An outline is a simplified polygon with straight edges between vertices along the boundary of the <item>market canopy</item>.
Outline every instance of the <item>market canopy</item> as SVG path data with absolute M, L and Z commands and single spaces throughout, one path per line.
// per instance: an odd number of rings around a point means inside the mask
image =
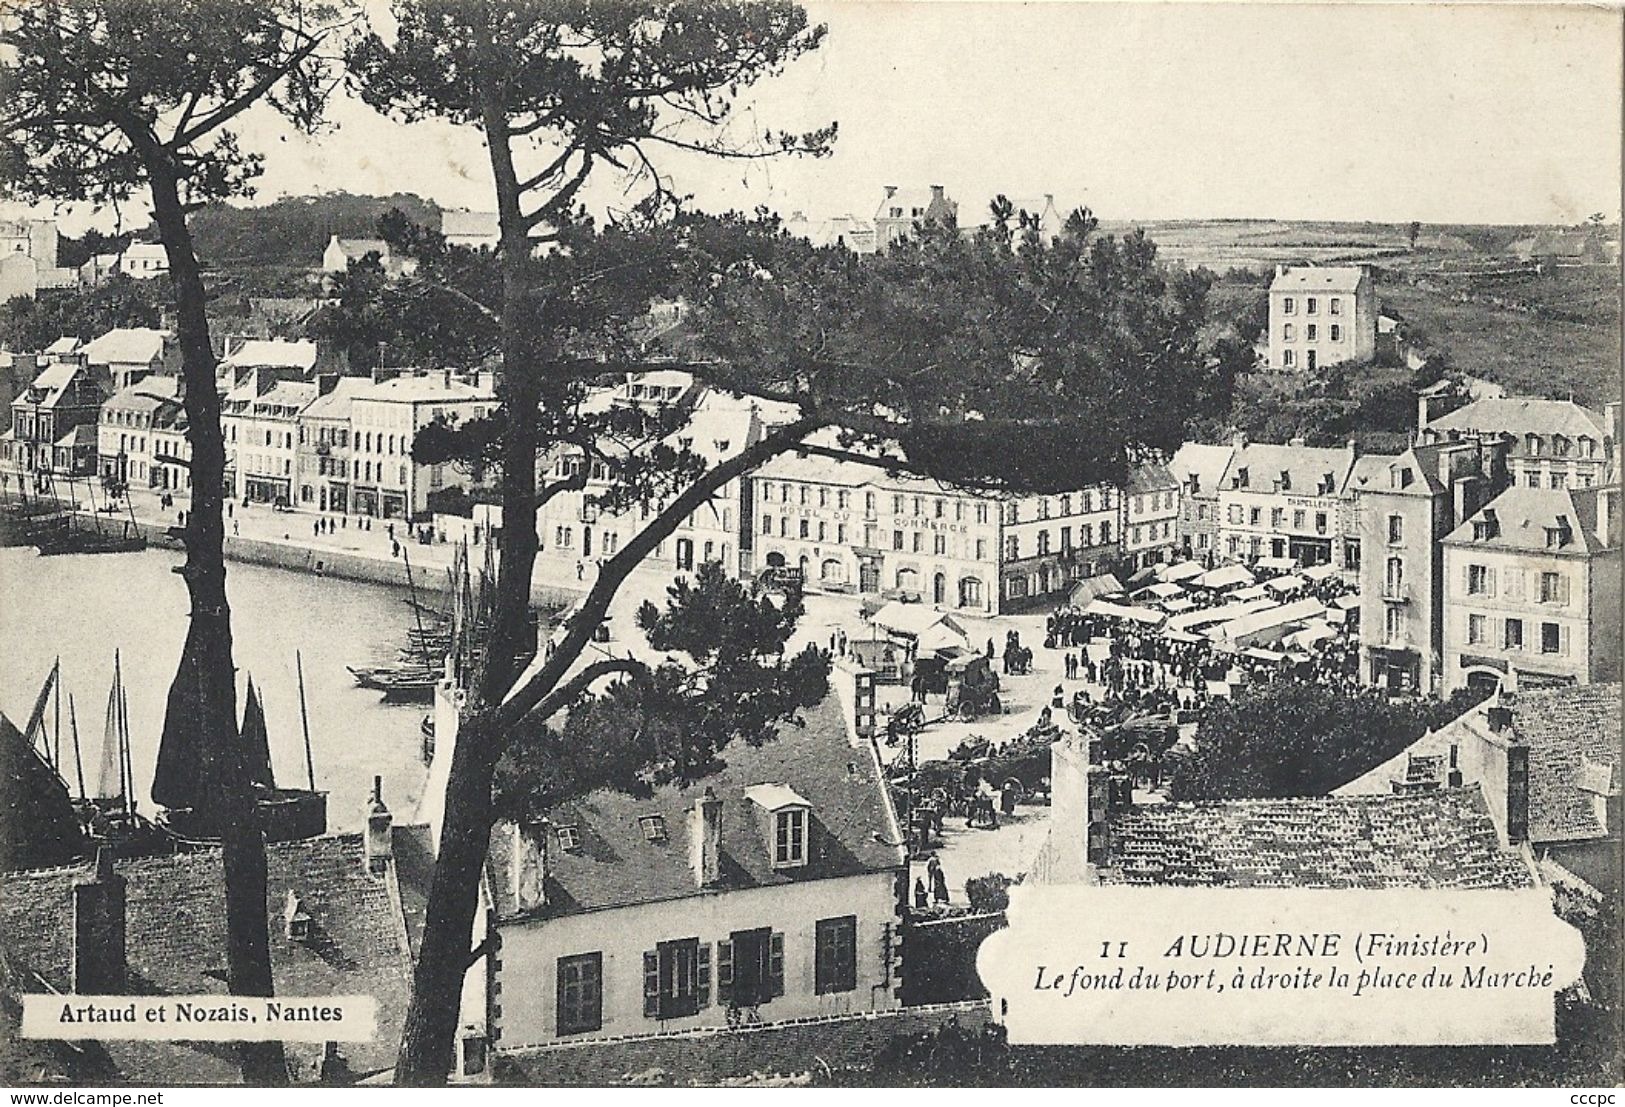
M 1281 557 L 1262 557 L 1256 563 L 1256 568 L 1269 571 L 1280 572 L 1291 572 L 1297 568 L 1297 560 L 1293 558 Z
M 1308 583 L 1302 576 L 1289 574 L 1266 581 L 1264 587 L 1274 592 L 1283 593 L 1302 587 L 1306 587 Z
M 1286 655 L 1278 651 L 1256 647 L 1249 647 L 1243 651 L 1242 655 L 1248 658 L 1266 663 L 1277 664 L 1285 660 Z
M 1227 602 L 1244 602 L 1269 598 L 1269 593 L 1264 585 L 1254 585 L 1244 588 L 1238 589 L 1227 596 Z
M 1177 614 L 1193 610 L 1196 606 L 1195 601 L 1184 595 L 1165 602 L 1162 606 L 1164 610 L 1170 614 Z
M 1200 563 L 1193 561 L 1184 561 L 1163 567 L 1158 574 L 1161 580 L 1167 582 L 1181 582 L 1201 575 L 1205 570 Z
M 1164 613 L 1145 608 L 1115 604 L 1105 600 L 1095 600 L 1086 609 L 1085 614 L 1104 616 L 1150 625 L 1160 625 L 1166 617 Z
M 1081 608 L 1099 597 L 1122 592 L 1123 586 L 1114 575 L 1107 573 L 1083 579 L 1074 586 L 1068 597 L 1068 604 Z
M 1290 634 L 1282 641 L 1290 647 L 1305 648 L 1326 638 L 1335 636 L 1336 632 L 1327 622 L 1316 622 Z
M 1323 563 L 1303 569 L 1301 575 L 1310 580 L 1316 582 L 1327 579 L 1337 573 L 1337 569 L 1330 563 Z
M 1230 564 L 1209 571 L 1196 578 L 1193 583 L 1197 586 L 1210 589 L 1219 590 L 1254 584 L 1255 578 L 1251 572 L 1239 564 Z
M 1174 583 L 1164 582 L 1150 585 L 1140 590 L 1141 594 L 1147 594 L 1160 599 L 1170 599 L 1184 594 L 1184 589 Z
M 1332 606 L 1337 609 L 1346 611 L 1356 609 L 1360 606 L 1360 599 L 1358 595 L 1347 595 L 1338 597 L 1332 601 Z
M 870 617 L 873 624 L 888 632 L 916 639 L 921 648 L 940 648 L 936 646 L 927 646 L 924 635 L 938 627 L 947 628 L 949 640 L 941 641 L 943 645 L 963 646 L 969 641 L 964 628 L 951 616 L 923 604 L 907 604 L 893 600 L 878 610 Z M 936 634 L 933 639 L 940 639 L 942 635 Z

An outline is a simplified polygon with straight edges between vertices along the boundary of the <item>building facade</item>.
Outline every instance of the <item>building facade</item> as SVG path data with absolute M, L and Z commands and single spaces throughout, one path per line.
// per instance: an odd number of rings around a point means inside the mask
M 98 471 L 104 479 L 122 482 L 133 488 L 173 488 L 175 459 L 168 457 L 168 441 L 160 438 L 159 429 L 173 427 L 183 417 L 178 377 L 152 376 L 120 390 L 102 405 L 97 430 Z
M 428 513 L 428 496 L 460 480 L 448 464 L 421 465 L 411 458 L 412 445 L 419 431 L 434 422 L 453 424 L 484 417 L 495 408 L 495 395 L 486 384 L 469 384 L 448 371 L 397 376 L 356 392 L 350 400 L 350 512 L 388 519 L 416 519 Z
M 1395 457 L 1370 456 L 1359 459 L 1349 488 L 1360 552 L 1359 577 L 1362 681 L 1398 692 L 1425 693 L 1437 690 L 1441 676 L 1444 641 L 1444 568 L 1440 541 L 1506 486 L 1505 446 L 1492 441 L 1414 447 Z
M 1341 362 L 1366 360 L 1375 355 L 1378 312 L 1373 279 L 1365 267 L 1278 267 L 1269 291 L 1269 366 L 1281 371 L 1306 371 Z
M 296 448 L 297 502 L 300 509 L 339 514 L 350 514 L 353 473 L 351 415 L 353 399 L 373 387 L 369 378 L 340 377 L 305 408 L 300 416 Z
M 115 391 L 121 391 L 155 374 L 177 372 L 180 364 L 179 349 L 168 332 L 150 328 L 115 328 L 83 345 L 79 351 L 91 367 L 106 375 Z
M 1348 564 L 1342 547 L 1345 530 L 1345 486 L 1353 470 L 1357 452 L 1352 444 L 1342 449 L 1309 447 L 1299 438 L 1285 445 L 1238 441 L 1219 489 L 1218 541 L 1223 559 L 1252 561 L 1260 557 L 1293 558 L 1305 567 L 1321 564 Z
M 117 271 L 135 280 L 144 280 L 167 276 L 169 269 L 168 254 L 161 244 L 135 242 L 130 244 L 118 257 Z
M 101 406 L 112 389 L 104 376 L 87 365 L 80 354 L 57 355 L 11 403 L 11 427 L 4 441 L 6 460 L 15 468 L 26 472 L 84 475 L 95 471 L 94 447 Z M 77 433 L 79 427 L 90 428 L 83 440 Z M 66 452 L 59 460 L 59 443 Z
M 318 395 L 317 383 L 271 379 L 269 387 L 261 389 L 267 379 L 255 377 L 246 385 L 228 393 L 221 412 L 227 452 L 227 480 L 234 498 L 245 502 L 262 503 L 291 507 L 294 502 L 293 482 L 300 414 Z
M 1128 568 L 1138 569 L 1168 561 L 1178 548 L 1177 526 L 1180 516 L 1180 482 L 1164 464 L 1152 463 L 1131 467 L 1121 500 L 1123 517 L 1119 529 L 1122 541 L 1123 558 Z
M 957 222 L 958 203 L 945 195 L 945 186 L 933 185 L 926 189 L 909 188 L 887 185 L 874 217 L 874 227 L 877 249 L 883 250 L 895 243 L 915 236 L 917 224 L 929 222 L 948 224 Z
M 1621 659 L 1620 499 L 1617 486 L 1588 489 L 1533 489 L 1513 485 L 1443 539 L 1444 619 L 1443 685 L 1446 692 L 1465 686 L 1495 686 L 1508 677 L 1521 688 L 1619 680 Z
M 1179 483 L 1177 541 L 1181 556 L 1198 560 L 1212 566 L 1220 545 L 1218 530 L 1219 506 L 1218 491 L 1236 449 L 1233 444 L 1217 445 L 1186 443 L 1175 452 L 1169 468 Z

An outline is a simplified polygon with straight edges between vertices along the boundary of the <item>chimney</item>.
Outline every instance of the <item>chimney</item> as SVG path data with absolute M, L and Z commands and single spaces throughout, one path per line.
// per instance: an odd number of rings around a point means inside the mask
M 373 790 L 363 809 L 365 827 L 363 845 L 363 860 L 366 871 L 373 874 L 381 874 L 392 859 L 393 852 L 392 815 L 382 799 L 381 790 L 381 776 L 375 775 Z
M 1243 430 L 1238 429 L 1232 432 L 1231 439 L 1231 446 L 1238 449 L 1247 447 L 1248 439 L 1247 433 Z
M 1527 746 L 1520 742 L 1513 742 L 1507 748 L 1506 805 L 1506 836 L 1509 844 L 1518 845 L 1528 840 L 1529 826 L 1529 751 Z
M 97 851 L 94 872 L 75 881 L 72 889 L 73 933 L 72 938 L 71 991 L 78 994 L 109 995 L 122 993 L 125 988 L 127 963 L 126 942 L 126 881 L 114 871 L 112 852 L 104 846 Z
M 1463 784 L 1463 775 L 1459 768 L 1458 761 L 1458 744 L 1452 743 L 1449 748 L 1449 765 L 1447 777 L 1447 786 L 1451 788 L 1460 788 Z
M 935 184 L 930 186 L 933 201 L 942 201 L 944 198 L 945 185 Z
M 1597 495 L 1597 518 L 1596 531 L 1599 542 L 1604 547 L 1619 543 L 1619 529 L 1613 517 L 1619 510 L 1618 488 L 1607 486 L 1600 489 Z
M 690 813 L 690 860 L 697 887 L 702 889 L 716 885 L 719 878 L 722 825 L 722 802 L 708 785 L 702 798 L 695 803 Z
M 519 911 L 537 911 L 547 906 L 546 883 L 548 875 L 548 835 L 552 825 L 548 820 L 542 818 L 513 825 L 513 854 L 511 864 L 512 892 Z
M 892 185 L 884 185 L 885 198 L 889 199 L 893 197 L 898 190 L 898 186 Z
M 1279 278 L 1284 276 L 1286 271 L 1285 265 L 1278 263 L 1275 267 L 1275 276 Z
M 1492 704 L 1487 708 L 1486 717 L 1489 729 L 1493 734 L 1501 734 L 1506 732 L 1511 726 L 1513 715 L 1511 707 L 1497 702 Z

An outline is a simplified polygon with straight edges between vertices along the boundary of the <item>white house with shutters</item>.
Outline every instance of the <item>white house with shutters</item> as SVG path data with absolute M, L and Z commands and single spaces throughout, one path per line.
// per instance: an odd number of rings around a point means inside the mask
M 736 742 L 722 752 L 723 767 L 686 787 L 662 786 L 643 796 L 603 788 L 557 805 L 529 823 L 500 822 L 491 836 L 477 933 L 497 932 L 496 953 L 474 965 L 465 991 L 459 1064 L 467 1075 L 487 1050 L 542 1049 L 593 1040 L 882 1010 L 899 1007 L 900 919 L 908 879 L 902 833 L 887 793 L 873 736 L 873 674 L 838 669 L 831 677 L 832 693 L 762 747 Z M 436 712 L 437 749 L 426 796 L 437 790 L 437 766 L 455 743 L 456 722 L 447 687 Z M 431 796 L 424 813 L 434 821 Z

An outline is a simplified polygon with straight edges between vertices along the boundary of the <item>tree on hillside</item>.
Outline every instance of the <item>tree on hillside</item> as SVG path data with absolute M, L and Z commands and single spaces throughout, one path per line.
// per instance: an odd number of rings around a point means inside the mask
M 1266 684 L 1214 709 L 1198 728 L 1194 752 L 1174 760 L 1168 773 L 1170 796 L 1179 801 L 1324 795 L 1391 758 L 1430 730 L 1460 716 L 1483 696 L 1465 690 L 1445 699 L 1393 703 L 1377 689 L 1350 694 L 1307 681 Z
M 1420 233 L 1423 225 L 1418 221 L 1413 221 L 1408 224 L 1407 231 L 1408 246 L 1411 251 L 1415 250 Z
M 481 127 L 489 145 L 502 238 L 494 288 L 475 265 L 445 286 L 486 310 L 499 329 L 499 414 L 484 425 L 418 439 L 413 455 L 428 462 L 458 448 L 474 452 L 501 477 L 503 524 L 494 629 L 459 726 L 422 946 L 395 1079 L 404 1084 L 445 1079 L 463 976 L 484 952 L 469 949 L 479 875 L 496 811 L 492 784 L 519 736 L 562 714 L 565 730 L 607 706 L 583 695 L 612 674 L 647 689 L 660 679 L 626 658 L 579 662 L 627 575 L 712 496 L 777 454 L 802 449 L 876 462 L 869 449 L 882 442 L 907 451 L 889 463 L 983 489 L 1070 489 L 1120 476 L 1132 451 L 1178 445 L 1187 409 L 1221 373 L 1199 339 L 1207 289 L 1202 278 L 1166 272 L 1145 236 L 1100 237 L 1088 212 L 1075 212 L 1055 249 L 1041 250 L 1031 226 L 965 237 L 950 228 L 926 227 L 906 245 L 869 260 L 786 236 L 771 215 L 668 218 L 674 198 L 653 157 L 667 147 L 726 157 L 824 151 L 834 128 L 735 146 L 725 132 L 734 93 L 816 46 L 822 35 L 792 3 L 671 2 L 637 9 L 400 2 L 396 40 L 370 39 L 351 60 L 373 104 L 412 118 L 432 114 Z M 684 413 L 586 406 L 590 384 L 636 349 L 633 323 L 656 293 L 682 292 L 694 306 L 704 360 L 689 367 L 716 389 L 787 403 L 792 414 L 726 460 L 712 466 L 680 444 Z M 536 485 L 538 452 L 575 451 L 608 475 L 595 500 L 605 511 L 646 507 L 648 520 L 608 558 L 546 659 L 516 685 L 541 504 L 585 486 L 587 465 Z M 593 227 L 570 211 L 579 190 L 598 165 L 632 172 L 646 196 L 609 227 Z M 705 685 L 714 709 L 730 702 L 724 686 Z M 725 713 L 716 734 L 752 728 Z M 542 258 L 533 253 L 540 235 L 562 248 Z M 528 165 L 538 135 L 549 144 L 540 162 Z M 615 727 L 592 727 L 600 742 L 614 742 Z M 418 282 L 441 276 L 433 263 L 419 269 Z
M 232 126 L 249 108 L 266 103 L 305 130 L 316 126 L 331 77 L 323 50 L 339 13 L 332 5 L 289 0 L 58 0 L 52 3 L 9 5 L 0 17 L 0 53 L 8 96 L 1 108 L 0 179 L 8 195 L 110 204 L 145 191 L 168 259 L 181 350 L 190 443 L 193 497 L 184 534 L 191 620 L 176 676 L 170 690 L 152 797 L 163 806 L 196 809 L 222 837 L 226 903 L 228 987 L 234 994 L 272 995 L 266 909 L 266 861 L 247 772 L 238 749 L 232 640 L 223 557 L 222 493 L 225 457 L 203 280 L 187 217 L 201 204 L 247 194 L 262 159 L 240 147 Z M 244 1043 L 239 1051 L 245 1078 L 255 1083 L 285 1083 L 287 1074 L 280 1043 Z
M 87 341 L 118 327 L 157 327 L 169 292 L 160 282 L 135 280 L 120 273 L 99 284 L 86 289 L 41 290 L 34 298 L 16 297 L 0 307 L 0 346 L 12 351 L 37 352 L 60 337 L 74 336 Z

